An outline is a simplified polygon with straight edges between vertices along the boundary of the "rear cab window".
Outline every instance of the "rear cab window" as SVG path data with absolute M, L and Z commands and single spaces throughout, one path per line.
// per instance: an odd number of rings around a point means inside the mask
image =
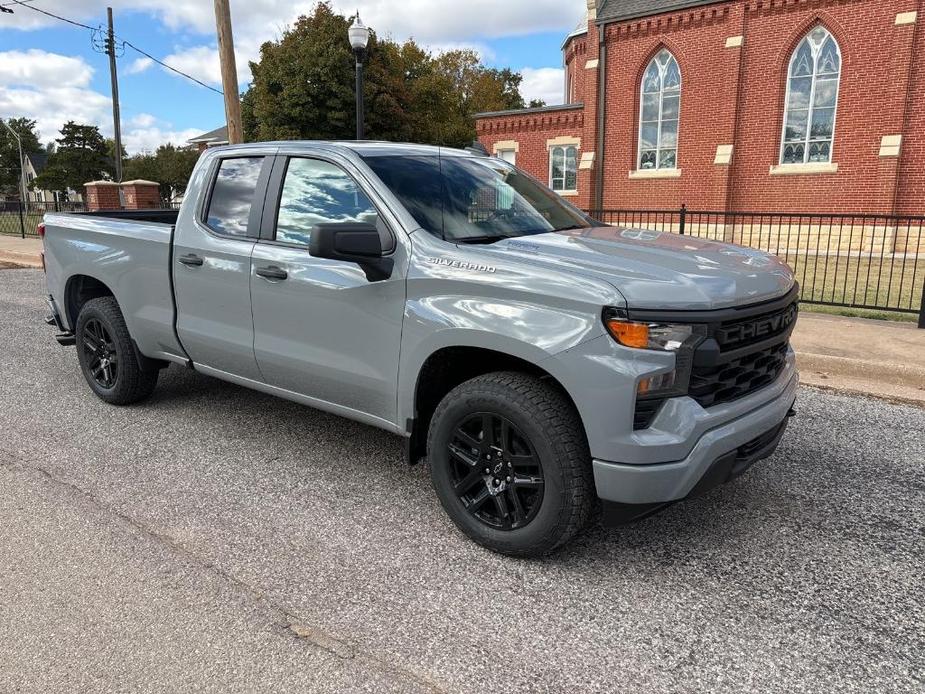
M 216 172 L 203 222 L 217 234 L 243 238 L 249 235 L 249 223 L 254 200 L 265 158 L 266 157 L 245 157 L 227 158 L 220 161 Z

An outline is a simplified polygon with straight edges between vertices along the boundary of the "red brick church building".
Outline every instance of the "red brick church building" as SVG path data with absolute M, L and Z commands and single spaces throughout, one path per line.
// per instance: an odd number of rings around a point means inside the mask
M 512 161 L 585 209 L 668 209 L 682 206 L 704 210 L 925 214 L 925 0 L 587 0 L 587 21 L 566 38 L 563 45 L 565 105 L 478 115 L 477 136 L 489 151 Z

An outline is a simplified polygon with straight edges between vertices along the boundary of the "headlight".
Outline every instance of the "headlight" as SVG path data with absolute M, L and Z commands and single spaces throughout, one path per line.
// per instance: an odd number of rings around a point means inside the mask
M 677 352 L 696 335 L 699 339 L 699 326 L 687 324 L 653 323 L 632 321 L 612 314 L 605 315 L 604 322 L 611 335 L 621 344 L 628 347 Z
M 708 335 L 706 325 L 633 321 L 624 309 L 606 309 L 603 315 L 604 322 L 608 331 L 619 344 L 632 348 L 671 352 L 675 354 L 675 365 L 673 370 L 641 378 L 637 383 L 637 398 L 661 398 L 687 394 L 695 347 Z

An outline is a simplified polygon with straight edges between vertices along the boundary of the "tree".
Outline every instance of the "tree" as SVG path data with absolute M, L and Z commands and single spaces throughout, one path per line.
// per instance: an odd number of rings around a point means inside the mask
M 154 154 L 146 153 L 133 156 L 125 162 L 124 177 L 127 181 L 140 179 L 153 181 L 160 184 L 160 193 L 163 200 L 169 201 L 184 193 L 199 154 L 194 148 L 186 147 L 181 148 L 170 144 L 160 145 Z
M 56 150 L 50 157 L 46 169 L 33 182 L 33 188 L 56 191 L 71 189 L 82 191 L 85 183 L 103 178 L 111 178 L 113 174 L 113 164 L 107 144 L 97 126 L 78 124 L 70 120 L 61 128 L 61 137 L 56 140 L 57 145 Z
M 21 169 L 19 155 L 19 147 L 16 139 L 5 126 L 0 125 L 0 194 L 15 196 L 20 191 Z M 34 153 L 43 151 L 36 128 L 36 121 L 25 118 L 11 118 L 6 121 L 7 125 L 18 135 L 22 143 L 23 156 Z
M 481 64 L 476 52 L 462 50 L 433 55 L 410 40 L 401 44 L 381 38 L 371 31 L 365 63 L 365 128 L 368 138 L 462 146 L 475 139 L 474 113 L 523 107 L 524 102 L 519 92 L 521 76 L 509 69 L 489 68 Z M 329 3 L 322 2 L 307 16 L 302 16 L 277 41 L 265 42 L 261 48 L 259 61 L 250 64 L 254 81 L 242 98 L 242 113 L 247 141 L 283 139 L 351 139 L 355 133 L 355 61 L 346 37 L 350 19 L 333 11 Z
M 542 99 L 531 99 L 528 105 L 528 108 L 541 108 L 547 106 L 546 102 Z

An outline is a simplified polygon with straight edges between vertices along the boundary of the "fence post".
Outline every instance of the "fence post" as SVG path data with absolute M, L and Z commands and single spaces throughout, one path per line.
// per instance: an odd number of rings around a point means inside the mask
M 685 232 L 686 218 L 687 212 L 686 205 L 682 203 L 680 210 L 679 219 L 679 234 L 684 236 Z
M 25 240 L 25 224 L 23 208 L 23 202 L 21 198 L 18 203 L 19 218 L 20 222 L 21 232 L 21 238 Z
M 923 280 L 923 290 L 918 320 L 918 329 L 925 329 L 925 280 Z

